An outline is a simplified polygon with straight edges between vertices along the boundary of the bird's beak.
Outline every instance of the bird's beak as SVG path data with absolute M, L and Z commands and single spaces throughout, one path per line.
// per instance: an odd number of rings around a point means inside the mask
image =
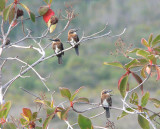
M 55 41 L 54 39 L 50 39 L 48 40 Z
M 79 28 L 78 28 L 73 31 L 76 32 L 81 29 Z

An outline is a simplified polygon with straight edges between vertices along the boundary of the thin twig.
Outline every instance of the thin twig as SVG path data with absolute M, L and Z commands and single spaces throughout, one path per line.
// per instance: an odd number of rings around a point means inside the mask
M 41 98 L 33 93 L 21 87 L 18 87 L 27 93 L 41 100 Z

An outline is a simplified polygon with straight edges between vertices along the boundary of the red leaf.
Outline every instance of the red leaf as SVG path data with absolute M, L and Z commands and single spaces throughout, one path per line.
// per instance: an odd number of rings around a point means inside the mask
M 152 48 L 150 47 L 148 47 L 148 51 L 151 52 L 152 52 Z
M 3 117 L 2 119 L 1 117 L 0 122 L 3 126 L 4 123 L 6 123 L 6 121 Z
M 53 17 L 55 14 L 53 10 L 51 9 L 50 9 L 43 15 L 43 19 L 47 24 L 48 22 L 52 15 Z
M 32 114 L 31 110 L 28 108 L 23 108 L 23 113 L 27 118 L 28 116 L 29 120 L 31 120 Z
M 73 107 L 73 102 L 71 100 L 70 105 L 70 107 L 74 108 Z
M 135 74 L 137 73 L 131 72 L 133 77 L 134 77 L 136 81 L 140 84 L 142 83 L 142 79 L 138 76 L 140 75 Z M 142 94 L 143 96 L 143 83 L 140 87 Z
M 125 73 L 125 74 L 121 76 L 121 77 L 118 81 L 118 88 L 120 91 L 120 86 L 122 79 L 128 75 L 128 72 Z
M 160 69 L 157 65 L 156 67 L 157 75 L 157 80 L 160 80 Z

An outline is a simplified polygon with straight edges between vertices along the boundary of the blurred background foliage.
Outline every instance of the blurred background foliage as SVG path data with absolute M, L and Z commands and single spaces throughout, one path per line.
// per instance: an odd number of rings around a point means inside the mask
M 81 96 L 91 98 L 92 102 L 100 102 L 100 91 L 103 89 L 112 89 L 114 94 L 113 99 L 113 105 L 118 106 L 121 104 L 115 98 L 120 96 L 117 87 L 118 78 L 125 72 L 120 69 L 103 65 L 104 61 L 110 62 L 115 61 L 120 61 L 123 65 L 128 61 L 121 54 L 117 53 L 115 43 L 118 39 L 118 37 L 112 38 L 106 37 L 95 40 L 90 40 L 80 45 L 80 56 L 76 56 L 74 49 L 66 52 L 63 58 L 63 65 L 58 65 L 56 57 L 45 61 L 35 67 L 36 70 L 44 77 L 50 76 L 47 80 L 47 85 L 52 91 L 56 91 L 55 98 L 61 98 L 55 100 L 60 102 L 63 98 L 59 96 L 59 87 L 66 87 L 72 89 L 72 91 L 82 86 L 87 87 L 81 92 Z M 65 13 L 65 2 L 73 5 L 75 12 L 79 14 L 72 22 L 71 25 L 65 33 L 60 37 L 63 43 L 65 48 L 69 47 L 67 40 L 67 31 L 71 28 L 81 28 L 78 32 L 80 38 L 84 30 L 86 36 L 98 31 L 104 27 L 107 22 L 109 24 L 106 31 L 112 30 L 112 35 L 118 34 L 122 32 L 124 28 L 127 28 L 126 32 L 121 37 L 125 43 L 126 50 L 132 44 L 133 44 L 132 48 L 138 47 L 142 47 L 140 42 L 142 37 L 147 38 L 152 32 L 155 36 L 160 33 L 159 29 L 160 23 L 160 9 L 159 11 L 160 4 L 160 0 L 114 0 L 54 0 L 51 7 L 57 14 L 61 8 L 63 13 Z M 31 71 L 25 75 L 30 75 L 31 78 L 19 79 L 13 83 L 8 92 L 6 98 L 13 101 L 13 103 L 23 107 L 31 104 L 32 102 L 31 96 L 23 92 L 19 87 L 22 87 L 37 94 L 43 93 L 48 94 L 44 86 L 34 73 Z M 8 49 L 3 54 L 4 57 L 11 56 L 18 56 L 22 59 L 31 64 L 40 57 L 39 53 L 31 51 L 33 50 Z M 3 82 L 5 83 L 19 72 L 21 65 L 15 61 L 13 62 L 8 61 L 3 70 Z M 28 20 L 24 22 L 24 27 L 31 29 L 34 36 L 40 36 L 43 31 L 47 27 L 42 19 L 43 18 L 37 18 L 35 24 Z M 153 97 L 160 98 L 160 91 L 159 89 L 160 83 L 155 81 L 156 79 L 154 75 L 145 85 L 145 91 L 151 91 Z M 34 13 L 38 16 L 38 8 L 46 4 L 41 0 L 36 0 L 32 1 L 22 0 L 25 4 L 29 6 Z M 10 37 L 12 43 L 24 36 L 21 25 L 12 31 Z M 49 35 L 51 36 L 55 33 L 61 31 L 65 25 L 67 21 L 60 20 L 54 33 Z M 28 45 L 37 46 L 32 40 L 27 40 L 21 44 Z M 50 46 L 46 51 L 46 55 L 52 55 L 53 51 Z M 48 39 L 44 39 L 42 43 L 44 46 L 50 42 Z M 138 84 L 130 78 L 133 83 L 130 87 L 134 87 Z M 124 129 L 126 127 L 121 124 L 119 127 Z M 134 128 L 134 124 L 131 121 L 130 126 Z M 29 17 L 28 16 L 25 12 L 25 17 Z M 111 118 L 114 120 L 117 118 Z

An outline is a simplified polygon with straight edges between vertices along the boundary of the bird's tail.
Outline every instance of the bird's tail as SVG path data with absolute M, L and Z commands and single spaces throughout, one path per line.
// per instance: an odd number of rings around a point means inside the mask
M 62 56 L 58 56 L 58 64 L 62 64 Z
M 79 55 L 79 50 L 78 46 L 79 45 L 75 46 L 75 51 L 78 57 Z
M 108 107 L 105 108 L 106 112 L 106 117 L 109 118 L 110 118 L 110 112 Z

